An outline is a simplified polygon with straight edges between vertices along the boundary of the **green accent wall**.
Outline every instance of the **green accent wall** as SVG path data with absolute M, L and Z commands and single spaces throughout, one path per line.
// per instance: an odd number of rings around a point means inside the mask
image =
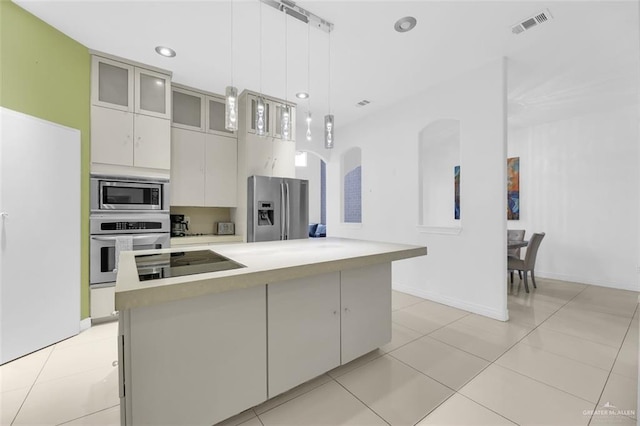
M 81 224 L 81 286 L 81 319 L 89 317 L 89 183 L 90 159 L 90 98 L 91 58 L 87 48 L 67 36 L 8 0 L 0 0 L 0 106 L 76 129 L 81 130 Z

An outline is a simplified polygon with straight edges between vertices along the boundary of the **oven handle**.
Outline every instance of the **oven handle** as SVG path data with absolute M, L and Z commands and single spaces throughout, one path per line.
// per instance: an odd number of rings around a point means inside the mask
M 136 241 L 146 239 L 152 241 L 162 237 L 165 237 L 169 234 L 146 234 L 144 235 L 132 235 L 132 239 Z M 91 236 L 91 238 L 97 241 L 101 241 L 106 242 L 116 241 L 119 237 L 113 236 Z

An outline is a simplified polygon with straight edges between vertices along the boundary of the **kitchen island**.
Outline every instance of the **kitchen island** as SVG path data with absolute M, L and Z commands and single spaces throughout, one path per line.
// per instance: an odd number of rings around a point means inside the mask
M 122 424 L 194 424 L 210 425 L 245 410 L 377 348 L 391 341 L 391 262 L 427 254 L 426 247 L 335 238 L 326 238 L 127 252 L 120 255 L 116 288 L 116 309 L 120 310 L 119 339 L 119 360 Z M 202 250 L 212 250 L 226 262 L 234 263 L 234 269 L 160 278 L 164 274 L 148 275 L 138 271 L 141 255 L 176 257 L 206 253 Z

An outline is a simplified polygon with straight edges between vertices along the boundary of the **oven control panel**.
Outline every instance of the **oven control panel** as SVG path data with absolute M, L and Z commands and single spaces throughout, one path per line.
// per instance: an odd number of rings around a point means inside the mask
M 142 221 L 138 222 L 133 222 L 119 221 L 117 222 L 109 222 L 101 224 L 101 230 L 106 231 L 115 231 L 138 230 L 154 230 L 161 229 L 163 223 L 157 222 L 146 222 Z

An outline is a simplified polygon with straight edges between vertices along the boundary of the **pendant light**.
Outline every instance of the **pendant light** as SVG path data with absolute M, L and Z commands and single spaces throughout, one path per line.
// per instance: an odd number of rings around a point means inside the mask
M 264 136 L 266 133 L 267 108 L 266 103 L 262 95 L 262 24 L 262 1 L 259 0 L 259 37 L 260 41 L 259 46 L 259 86 L 260 92 L 256 99 L 255 129 L 258 136 Z
M 334 145 L 334 138 L 335 128 L 334 117 L 331 113 L 331 33 L 329 32 L 328 42 L 329 48 L 329 56 L 328 63 L 329 67 L 328 90 L 328 106 L 329 114 L 325 115 L 324 120 L 324 143 L 325 149 L 332 149 Z
M 230 37 L 231 41 L 230 45 L 231 45 L 230 59 L 231 65 L 231 86 L 227 86 L 225 90 L 225 129 L 231 131 L 238 131 L 238 90 L 233 83 L 233 9 L 233 0 L 230 1 L 231 17 L 230 24 L 231 30 Z
M 310 143 L 312 139 L 311 128 L 311 123 L 312 121 L 310 103 L 310 96 L 307 96 L 307 110 L 306 125 L 307 123 L 306 140 Z M 307 52 L 308 50 L 307 73 L 307 94 L 311 93 L 310 92 L 310 34 L 310 30 L 311 26 L 307 24 L 307 30 L 308 28 L 307 35 L 308 47 Z
M 281 126 L 281 136 L 283 140 L 289 140 L 291 135 L 290 109 L 287 102 L 288 100 L 288 55 L 288 36 L 287 17 L 287 13 L 283 14 L 284 18 L 285 38 L 285 59 L 284 63 L 285 67 L 285 104 L 281 108 L 280 122 Z

